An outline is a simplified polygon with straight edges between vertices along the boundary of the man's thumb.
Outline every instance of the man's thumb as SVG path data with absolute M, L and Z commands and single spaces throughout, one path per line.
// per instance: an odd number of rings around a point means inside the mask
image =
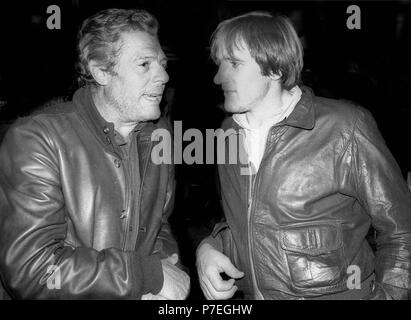
M 224 272 L 231 278 L 238 279 L 243 277 L 245 273 L 239 270 L 229 261 L 223 268 L 224 268 Z
M 174 265 L 178 262 L 179 258 L 177 253 L 173 253 L 172 255 L 167 258 L 167 259 L 170 263 Z

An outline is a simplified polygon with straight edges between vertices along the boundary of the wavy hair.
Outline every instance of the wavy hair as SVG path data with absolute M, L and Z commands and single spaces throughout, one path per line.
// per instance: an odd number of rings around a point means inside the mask
M 95 61 L 107 72 L 113 73 L 119 54 L 122 45 L 121 36 L 122 32 L 139 31 L 147 32 L 152 35 L 156 36 L 159 28 L 157 19 L 151 14 L 145 10 L 131 9 L 107 9 L 101 11 L 86 19 L 82 24 L 78 33 L 78 61 L 76 67 L 78 75 L 78 82 L 80 86 L 88 84 L 92 84 L 96 85 L 96 82 L 90 73 L 89 66 L 90 61 Z

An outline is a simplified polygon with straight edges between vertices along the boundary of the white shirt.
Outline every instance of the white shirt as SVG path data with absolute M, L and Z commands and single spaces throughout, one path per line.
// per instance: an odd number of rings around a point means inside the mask
M 264 121 L 259 127 L 251 127 L 245 113 L 237 114 L 233 115 L 233 119 L 244 129 L 245 139 L 244 138 L 245 148 L 249 160 L 253 165 L 256 173 L 258 171 L 265 149 L 267 137 L 270 128 L 284 119 L 289 116 L 300 99 L 302 94 L 301 90 L 297 85 L 290 90 L 290 97 L 285 102 L 281 108 L 271 116 L 264 120 Z

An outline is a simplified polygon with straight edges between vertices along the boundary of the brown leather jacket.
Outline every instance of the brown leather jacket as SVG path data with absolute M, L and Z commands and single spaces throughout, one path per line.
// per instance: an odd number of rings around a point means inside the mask
M 170 231 L 168 216 L 172 210 L 174 198 L 174 170 L 172 165 L 154 165 L 151 159 L 152 140 L 151 135 L 154 129 L 165 126 L 164 121 L 140 123 L 133 132 L 128 157 L 114 142 L 114 127 L 100 116 L 92 101 L 88 87 L 77 90 L 72 102 L 62 104 L 30 117 L 18 120 L 8 132 L 0 148 L 0 271 L 4 289 L 3 294 L 12 298 L 73 299 L 95 298 L 106 299 L 137 299 L 147 292 L 157 293 L 162 287 L 163 277 L 160 259 L 177 251 L 176 243 Z M 49 271 L 58 269 L 53 278 Z
M 316 97 L 309 88 L 304 88 L 302 97 L 290 116 L 270 129 L 263 159 L 256 175 L 241 175 L 241 165 L 231 164 L 219 165 L 219 175 L 221 186 L 221 198 L 226 221 L 217 224 L 211 236 L 205 240 L 224 252 L 246 276 L 237 283 L 248 299 L 288 299 L 316 297 L 346 291 L 348 277 L 352 271 L 346 272 L 349 265 L 358 266 L 363 281 L 375 272 L 377 288 L 372 297 L 381 296 L 377 289 L 385 293 L 384 297 L 406 298 L 411 286 L 411 195 L 395 161 L 385 144 L 370 113 L 362 108 L 339 101 Z M 376 256 L 365 239 L 371 223 L 378 232 Z M 223 125 L 223 129 L 234 128 L 238 133 L 239 127 L 230 117 Z

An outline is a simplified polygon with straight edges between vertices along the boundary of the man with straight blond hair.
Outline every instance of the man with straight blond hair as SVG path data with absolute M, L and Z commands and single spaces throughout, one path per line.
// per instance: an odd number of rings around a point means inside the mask
M 309 88 L 301 86 L 300 76 L 303 65 L 303 49 L 294 28 L 287 18 L 262 12 L 253 12 L 221 22 L 212 36 L 211 53 L 219 68 L 214 80 L 217 85 L 221 85 L 225 97 L 224 108 L 234 115 L 223 122 L 223 130 L 234 129 L 244 136 L 243 147 L 248 158 L 248 175 L 239 164 L 219 164 L 221 199 L 225 218 L 197 248 L 197 265 L 201 287 L 207 299 L 230 299 L 239 288 L 246 299 L 407 299 L 411 286 L 411 195 L 398 166 L 383 140 L 371 113 L 359 106 L 316 96 Z M 377 249 L 374 253 L 367 241 L 366 236 L 371 224 L 377 232 Z

